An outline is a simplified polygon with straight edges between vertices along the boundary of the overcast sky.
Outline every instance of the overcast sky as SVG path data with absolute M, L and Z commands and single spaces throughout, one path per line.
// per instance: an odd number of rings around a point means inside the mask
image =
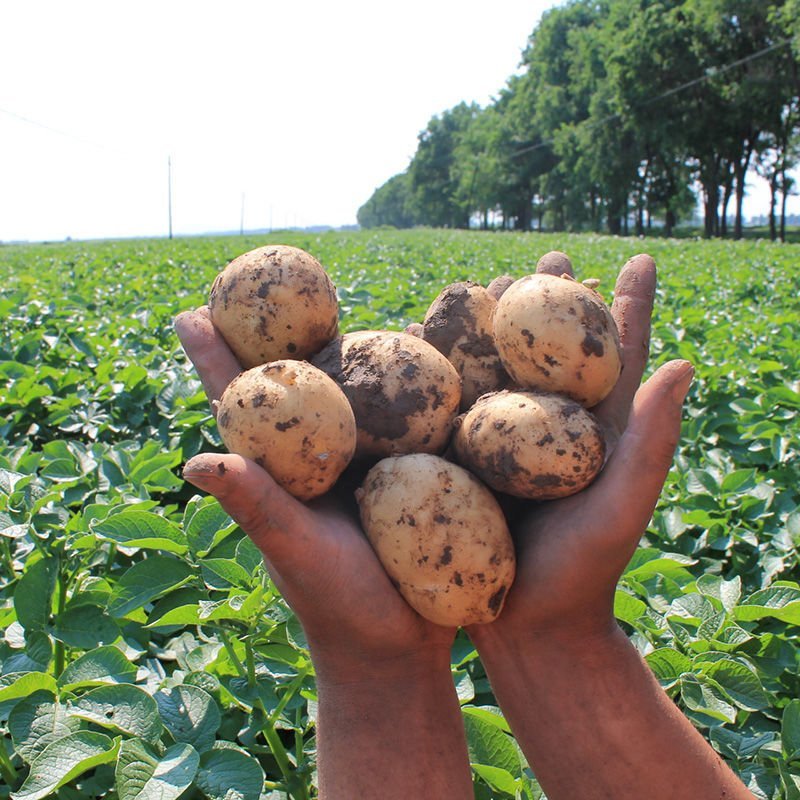
M 101 0 L 9 0 L 0 6 L 0 240 L 166 235 L 168 225 L 167 160 L 172 160 L 173 226 L 177 234 L 239 229 L 243 210 L 245 228 L 354 224 L 358 207 L 388 178 L 405 169 L 416 148 L 417 136 L 431 117 L 463 100 L 488 104 L 519 66 L 521 51 L 544 10 L 557 4 L 548 0 L 409 0 L 388 5 L 370 0 L 228 0 L 224 3 L 199 0 Z

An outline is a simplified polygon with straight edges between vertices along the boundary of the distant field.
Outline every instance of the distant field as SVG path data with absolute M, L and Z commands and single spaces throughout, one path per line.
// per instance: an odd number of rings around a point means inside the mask
M 215 776 L 233 768 L 246 778 L 244 798 L 314 797 L 313 680 L 301 630 L 257 564 L 257 555 L 214 502 L 198 499 L 179 479 L 181 463 L 200 450 L 220 447 L 197 380 L 181 355 L 170 321 L 178 311 L 204 303 L 214 276 L 232 257 L 270 241 L 306 248 L 326 266 L 339 290 L 343 330 L 402 327 L 421 318 L 440 289 L 452 281 L 531 273 L 540 255 L 554 248 L 568 252 L 580 278 L 597 277 L 610 301 L 616 271 L 634 253 L 648 251 L 661 272 L 652 341 L 653 365 L 678 356 L 692 360 L 698 373 L 687 404 L 683 437 L 657 513 L 617 592 L 617 615 L 667 690 L 759 798 L 800 798 L 800 565 L 800 342 L 800 246 L 756 240 L 733 242 L 569 235 L 390 230 L 386 231 L 0 246 L 0 631 L 0 738 L 0 799 L 26 780 L 19 798 L 99 798 L 129 791 L 113 773 L 120 751 L 145 765 L 169 757 L 200 760 L 186 797 L 200 797 Z M 541 797 L 540 791 L 496 716 L 470 716 L 472 755 L 497 771 L 476 770 L 476 797 Z M 494 706 L 485 676 L 466 639 L 458 637 L 452 669 L 465 707 Z M 65 762 L 47 766 L 39 757 L 44 745 L 31 718 L 59 720 Z M 94 713 L 103 699 L 145 710 L 125 729 Z M 190 738 L 180 732 L 186 704 L 202 708 L 204 721 Z M 132 596 L 129 586 L 149 583 L 154 587 Z M 215 739 L 241 748 L 211 749 Z

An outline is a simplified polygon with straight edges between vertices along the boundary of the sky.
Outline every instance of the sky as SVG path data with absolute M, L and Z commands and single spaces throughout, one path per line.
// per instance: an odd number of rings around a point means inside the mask
M 224 3 L 199 0 L 73 1 L 10 0 L 0 7 L 0 241 L 162 235 L 168 232 L 168 158 L 172 167 L 173 228 L 176 234 L 239 229 L 244 215 L 244 228 L 355 224 L 357 210 L 380 184 L 406 168 L 416 148 L 417 137 L 431 117 L 465 100 L 487 105 L 518 67 L 527 38 L 551 0 L 499 0 L 489 6 L 478 0 L 410 0 L 389 4 L 366 0 L 228 0 Z
M 355 224 L 357 210 L 384 181 L 406 168 L 429 118 L 463 101 L 488 105 L 518 68 L 522 52 L 543 11 L 557 3 L 546 0 L 410 0 L 389 4 L 366 0 L 228 0 L 224 3 L 201 0 L 102 0 L 11 0 L 0 6 L 0 241 L 72 239 L 166 235 L 169 228 L 169 186 L 172 190 L 172 224 L 175 235 L 230 230 Z

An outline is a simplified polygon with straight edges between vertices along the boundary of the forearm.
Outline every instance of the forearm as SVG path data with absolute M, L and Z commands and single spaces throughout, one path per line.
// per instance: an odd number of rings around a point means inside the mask
M 617 627 L 591 641 L 549 636 L 506 637 L 487 626 L 473 635 L 498 701 L 533 770 L 550 800 L 586 797 L 620 800 L 673 800 L 677 797 L 737 800 L 753 800 L 750 793 L 668 697 L 628 639 Z
M 450 671 L 448 652 L 442 652 L 411 663 L 370 664 L 348 676 L 339 670 L 317 665 L 318 700 L 317 747 L 320 800 L 339 800 L 343 798 L 380 798 L 384 800 L 406 800 L 411 797 L 472 798 L 472 787 L 462 718 Z

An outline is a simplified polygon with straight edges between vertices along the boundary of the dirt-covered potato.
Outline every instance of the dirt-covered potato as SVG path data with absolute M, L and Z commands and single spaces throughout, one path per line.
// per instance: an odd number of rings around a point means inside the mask
M 469 472 L 439 457 L 424 453 L 383 459 L 369 471 L 357 495 L 363 527 L 382 565 L 405 599 L 422 616 L 438 624 L 456 626 L 490 622 L 497 617 L 514 578 L 515 560 L 513 545 L 503 513 L 491 492 Z
M 510 275 L 505 274 L 496 277 L 487 285 L 487 292 L 497 301 L 511 285 L 515 282 L 516 278 Z
M 587 407 L 592 407 L 602 400 L 615 385 L 621 371 L 621 351 L 618 331 L 610 311 L 598 293 L 576 281 L 547 274 L 533 274 L 516 281 L 501 297 L 494 316 L 494 335 L 497 348 L 505 368 L 519 386 L 540 391 L 565 393 Z
M 303 361 L 281 360 L 240 373 L 227 387 L 219 403 L 217 419 L 220 435 L 229 451 L 250 458 L 266 469 L 277 483 L 298 499 L 307 500 L 322 494 L 332 487 L 353 456 L 356 443 L 356 430 L 353 412 L 341 389 L 322 371 Z
M 572 276 L 574 275 L 572 264 L 567 254 L 560 251 L 550 251 L 542 256 L 537 263 L 536 272 L 540 274 L 549 274 L 560 278 L 564 274 Z
M 233 260 L 215 279 L 210 293 L 209 306 L 212 320 L 244 368 L 248 368 L 280 359 L 308 359 L 338 334 L 338 302 L 335 287 L 318 261 L 300 248 L 281 245 L 270 245 L 246 253 Z
M 356 457 L 373 456 L 381 457 L 409 453 L 439 453 L 447 446 L 460 402 L 460 377 L 450 362 L 430 344 L 410 334 L 384 331 L 364 331 L 346 334 L 334 340 L 313 359 L 312 363 L 330 376 L 343 390 L 353 409 L 358 429 Z
M 415 322 L 411 322 L 404 330 L 405 333 L 421 338 L 422 336 L 423 327 L 421 323 Z
M 508 385 L 509 377 L 500 360 L 493 338 L 492 317 L 498 303 L 483 286 L 472 282 L 458 282 L 445 287 L 428 309 L 423 324 L 422 338 L 431 344 L 453 364 L 462 379 L 461 410 L 466 410 L 483 394 L 504 388 Z
M 461 420 L 453 439 L 456 460 L 495 490 L 519 497 L 540 500 L 559 498 L 579 492 L 591 483 L 602 468 L 605 455 L 605 441 L 599 425 L 591 413 L 578 403 L 560 395 L 520 391 L 504 391 L 482 397 Z

